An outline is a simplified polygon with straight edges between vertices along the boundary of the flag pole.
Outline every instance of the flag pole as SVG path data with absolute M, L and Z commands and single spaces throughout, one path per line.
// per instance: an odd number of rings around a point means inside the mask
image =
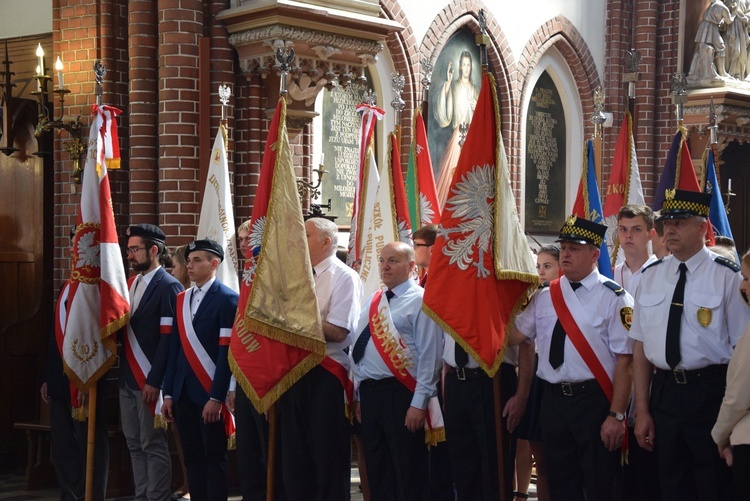
M 508 496 L 509 492 L 512 491 L 513 480 L 505 467 L 504 448 L 504 430 L 502 416 L 502 403 L 503 399 L 501 381 L 501 372 L 499 369 L 493 377 L 493 387 L 495 422 L 496 448 L 499 486 L 498 484 L 499 501 L 509 501 Z M 489 72 L 487 46 L 491 42 L 487 32 L 487 23 L 485 11 L 482 8 L 478 13 L 478 20 L 481 32 L 475 37 L 475 41 L 480 49 L 480 63 L 483 75 Z
M 422 116 L 427 117 L 429 112 L 429 94 L 431 83 L 431 77 L 433 69 L 433 65 L 428 58 L 423 58 L 421 62 L 422 75 L 423 75 L 421 82 L 423 88 L 422 99 Z M 424 122 L 425 130 L 427 132 L 429 121 L 425 117 Z
M 228 104 L 229 99 L 231 95 L 231 88 L 227 85 L 219 84 L 218 91 L 219 97 L 221 104 L 221 117 L 220 126 L 222 133 L 224 144 L 225 150 L 228 150 L 228 121 L 226 113 L 226 107 Z
M 633 140 L 635 143 L 637 130 L 636 123 L 636 115 L 635 111 L 636 103 L 636 83 L 641 80 L 641 75 L 639 71 L 639 67 L 642 59 L 641 53 L 634 49 L 630 49 L 632 50 L 626 51 L 625 60 L 626 71 L 623 77 L 624 81 L 628 82 L 628 109 L 631 115 L 633 123 Z
M 274 486 L 276 447 L 277 424 L 277 403 L 275 402 L 266 410 L 266 415 L 269 425 L 269 431 L 267 457 L 267 488 L 266 501 L 274 501 Z M 291 63 L 295 56 L 294 50 L 284 42 L 283 45 L 276 48 L 276 56 L 280 73 L 280 88 L 279 93 L 280 97 L 286 98 L 288 92 L 287 87 L 287 78 L 288 74 L 291 69 Z
M 391 86 L 395 96 L 391 103 L 391 107 L 394 109 L 395 131 L 399 148 L 401 144 L 401 136 L 402 132 L 401 127 L 401 115 L 406 103 L 401 96 L 405 83 L 405 77 L 398 72 L 391 74 Z
M 602 177 L 602 131 L 603 125 L 606 120 L 606 116 L 603 111 L 604 103 L 606 96 L 601 86 L 598 86 L 594 92 L 594 106 L 595 110 L 590 119 L 594 126 L 593 142 L 594 144 L 594 166 L 600 193 L 603 193 Z
M 93 501 L 95 448 L 96 420 L 97 384 L 95 384 L 88 390 L 88 402 L 89 410 L 88 414 L 87 437 L 86 471 L 85 486 L 85 501 Z M 95 80 L 96 84 L 95 89 L 96 102 L 97 106 L 101 106 L 103 93 L 102 80 L 107 71 L 106 67 L 101 60 L 97 60 L 94 65 Z
M 672 102 L 675 107 L 675 116 L 680 129 L 684 128 L 684 106 L 687 101 L 687 93 L 686 89 L 687 85 L 687 78 L 685 74 L 681 73 L 675 73 L 672 77 L 670 86 L 672 94 Z

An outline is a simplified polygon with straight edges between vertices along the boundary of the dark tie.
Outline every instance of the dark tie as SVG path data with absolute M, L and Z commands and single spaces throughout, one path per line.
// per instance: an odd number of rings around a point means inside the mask
M 668 321 L 666 339 L 666 361 L 673 370 L 678 365 L 681 359 L 680 350 L 680 337 L 681 319 L 683 311 L 684 290 L 685 286 L 687 268 L 685 263 L 680 263 L 679 268 L 680 274 L 673 295 L 670 307 Z
M 566 334 L 558 318 L 555 324 L 553 330 L 550 347 L 549 360 L 550 365 L 555 369 L 559 368 L 564 363 L 564 350 Z M 571 282 L 570 285 L 575 292 L 582 284 L 578 282 Z
M 353 348 L 352 355 L 353 360 L 355 364 L 359 363 L 363 357 L 365 352 L 366 347 L 371 337 L 371 333 L 368 322 L 364 329 L 358 338 Z M 391 298 L 395 295 L 390 289 L 385 292 L 388 302 L 390 302 Z

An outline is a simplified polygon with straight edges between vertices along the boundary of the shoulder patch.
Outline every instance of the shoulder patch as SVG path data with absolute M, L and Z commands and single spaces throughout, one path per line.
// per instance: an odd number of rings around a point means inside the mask
M 724 266 L 730 269 L 735 272 L 740 272 L 741 268 L 735 261 L 728 259 L 722 256 L 717 256 L 714 260 L 715 262 Z
M 625 292 L 624 288 L 620 285 L 613 281 L 608 280 L 602 283 L 610 289 L 618 296 L 623 295 Z
M 655 266 L 663 262 L 663 258 L 660 258 L 647 266 L 641 271 L 642 273 L 646 271 L 646 270 Z
M 538 289 L 543 289 L 549 287 L 550 282 L 548 281 L 543 281 L 545 282 L 541 282 L 538 286 Z

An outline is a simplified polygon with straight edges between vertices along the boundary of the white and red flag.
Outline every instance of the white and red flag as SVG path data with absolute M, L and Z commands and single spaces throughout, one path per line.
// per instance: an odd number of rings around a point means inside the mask
M 521 228 L 513 193 L 501 133 L 498 103 L 494 78 L 485 73 L 475 112 L 451 182 L 447 200 L 443 209 L 429 268 L 429 285 L 425 290 L 423 310 L 461 346 L 490 377 L 494 376 L 501 364 L 506 343 L 505 328 L 539 282 L 528 244 Z
M 228 162 L 224 137 L 226 130 L 223 125 L 219 126 L 211 154 L 202 204 L 197 234 L 197 239 L 203 239 L 207 238 L 215 241 L 221 245 L 224 252 L 224 259 L 219 266 L 216 276 L 219 281 L 236 292 L 239 292 L 238 267 L 238 256 L 235 242 L 236 232 L 233 211 Z
M 414 112 L 413 124 L 414 130 L 410 153 L 406 182 L 406 195 L 412 229 L 417 229 L 426 224 L 439 224 L 440 218 L 440 205 L 438 200 L 431 158 L 428 146 L 426 129 L 421 111 L 418 107 Z
M 63 358 L 66 373 L 81 391 L 91 388 L 114 362 L 116 358 L 116 344 L 113 335 L 128 323 L 130 309 L 127 283 L 122 254 L 118 241 L 108 174 L 108 165 L 119 164 L 116 130 L 116 116 L 121 112 L 114 107 L 93 105 L 91 110 L 93 118 L 88 141 L 88 149 L 83 177 L 80 208 L 74 241 L 74 249 L 68 297 L 68 312 L 63 345 Z

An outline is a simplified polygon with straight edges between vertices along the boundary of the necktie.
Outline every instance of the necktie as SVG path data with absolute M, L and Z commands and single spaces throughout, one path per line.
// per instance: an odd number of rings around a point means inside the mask
M 191 298 L 191 313 L 193 317 L 194 317 L 199 307 L 200 300 L 197 296 L 202 293 L 202 289 L 196 287 L 193 291 Z
M 132 305 L 131 311 L 134 312 L 137 308 L 143 295 L 145 288 L 143 285 L 143 277 L 140 273 L 136 278 L 135 285 L 133 295 L 131 299 L 131 307 Z
M 355 364 L 359 363 L 359 361 L 363 358 L 365 351 L 367 345 L 371 337 L 371 334 L 368 321 L 368 323 L 358 338 L 354 346 L 352 353 L 352 357 Z M 386 290 L 386 296 L 389 303 L 391 299 L 395 294 L 391 290 Z
M 680 274 L 673 295 L 670 307 L 668 321 L 666 337 L 666 361 L 673 370 L 678 365 L 681 359 L 680 348 L 680 331 L 683 308 L 684 292 L 687 268 L 685 263 L 680 263 L 679 268 Z
M 558 318 L 555 324 L 553 330 L 550 347 L 549 360 L 550 365 L 555 369 L 559 368 L 564 361 L 564 350 L 566 334 Z M 572 282 L 570 285 L 575 292 L 582 284 L 578 282 Z

